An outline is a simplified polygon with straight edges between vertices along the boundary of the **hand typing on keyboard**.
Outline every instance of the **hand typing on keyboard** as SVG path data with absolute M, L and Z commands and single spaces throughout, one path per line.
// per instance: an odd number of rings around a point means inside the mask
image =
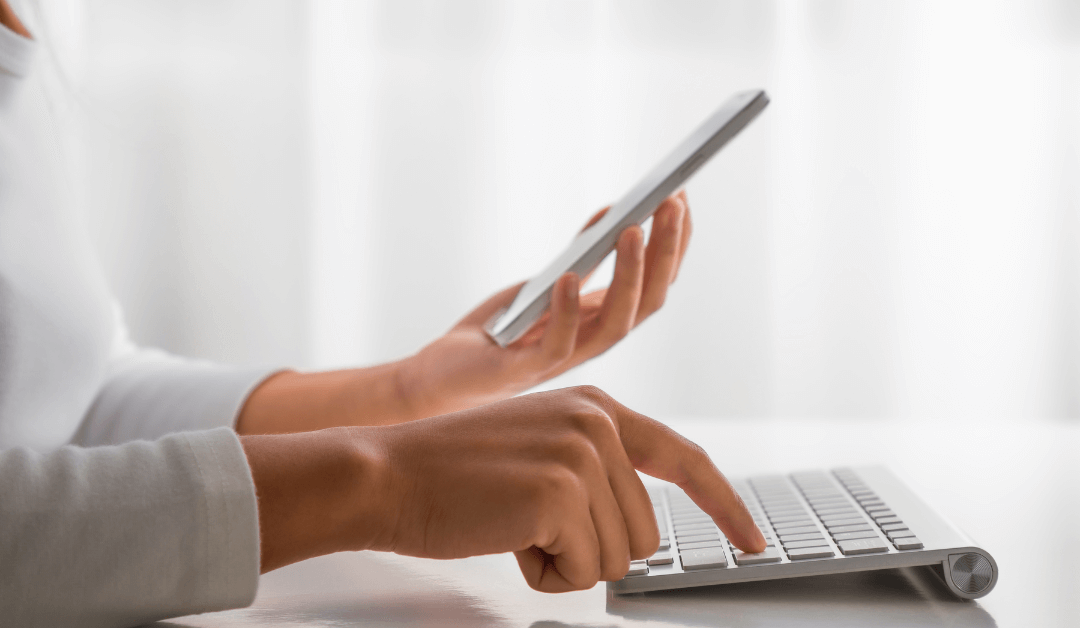
M 526 580 L 535 590 L 555 592 L 592 588 L 599 580 L 617 581 L 627 574 L 631 561 L 654 555 L 661 541 L 651 499 L 634 469 L 677 484 L 714 521 L 733 544 L 746 552 L 763 552 L 767 543 L 738 494 L 700 448 L 660 423 L 628 409 L 593 387 L 582 387 L 528 395 L 443 416 L 388 427 L 335 429 L 294 436 L 305 441 L 283 450 L 275 440 L 281 457 L 317 447 L 313 439 L 326 438 L 335 443 L 352 443 L 357 455 L 350 469 L 325 468 L 311 474 L 338 481 L 345 490 L 321 503 L 303 490 L 303 468 L 288 474 L 264 472 L 289 467 L 274 463 L 257 436 L 244 438 L 259 498 L 264 570 L 330 551 L 373 549 L 415 556 L 445 559 L 513 551 Z

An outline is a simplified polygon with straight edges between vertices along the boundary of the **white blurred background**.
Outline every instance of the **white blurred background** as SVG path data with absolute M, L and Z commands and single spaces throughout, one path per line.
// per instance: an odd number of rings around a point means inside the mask
M 871 3 L 852 0 L 785 1 L 383 0 L 41 0 L 35 21 L 53 49 L 68 86 L 58 101 L 76 139 L 73 162 L 105 266 L 137 340 L 181 353 L 235 362 L 316 368 L 381 362 L 414 353 L 487 295 L 540 269 L 595 210 L 612 201 L 733 91 L 763 86 L 774 101 L 762 116 L 688 184 L 697 229 L 687 260 L 664 310 L 603 357 L 551 384 L 596 383 L 630 406 L 658 416 L 1077 417 L 1080 402 L 1080 2 L 1067 0 Z

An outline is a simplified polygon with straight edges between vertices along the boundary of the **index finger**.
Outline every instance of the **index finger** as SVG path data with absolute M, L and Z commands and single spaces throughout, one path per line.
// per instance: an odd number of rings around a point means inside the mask
M 612 401 L 619 424 L 619 434 L 627 454 L 635 468 L 646 474 L 678 485 L 703 510 L 710 515 L 716 524 L 738 548 L 748 552 L 760 552 L 766 549 L 766 541 L 742 499 L 703 449 L 665 425 Z

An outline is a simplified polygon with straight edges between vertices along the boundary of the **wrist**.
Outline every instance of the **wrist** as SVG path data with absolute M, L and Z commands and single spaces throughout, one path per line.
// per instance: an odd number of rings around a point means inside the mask
M 348 481 L 342 497 L 350 507 L 350 513 L 343 530 L 349 539 L 346 543 L 348 551 L 373 550 L 383 550 L 391 545 L 399 511 L 394 502 L 388 452 L 381 436 L 388 427 L 348 428 L 346 438 L 341 439 L 347 444 Z
M 257 496 L 260 536 L 261 570 L 265 572 L 311 557 L 340 551 L 369 549 L 380 546 L 392 531 L 394 523 L 386 519 L 393 514 L 384 511 L 389 492 L 386 458 L 377 439 L 367 433 L 376 428 L 336 428 L 298 434 L 242 437 L 241 441 L 248 459 Z

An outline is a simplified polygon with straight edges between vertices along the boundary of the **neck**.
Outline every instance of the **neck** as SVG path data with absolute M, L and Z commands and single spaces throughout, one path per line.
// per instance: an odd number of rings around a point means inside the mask
M 11 30 L 27 38 L 32 39 L 32 36 L 19 19 L 6 0 L 0 0 L 0 24 L 2 24 Z

